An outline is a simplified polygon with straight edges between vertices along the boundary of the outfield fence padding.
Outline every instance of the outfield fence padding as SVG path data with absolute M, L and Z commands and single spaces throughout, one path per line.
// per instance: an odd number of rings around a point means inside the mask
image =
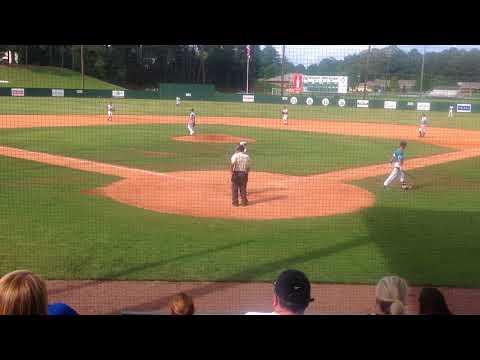
M 194 101 L 237 102 L 243 102 L 243 94 L 239 93 L 233 94 L 216 91 L 214 85 L 184 84 L 163 84 L 158 88 L 150 91 L 140 90 L 115 90 L 81 89 L 20 88 L 0 88 L 0 96 L 7 97 L 62 97 L 85 98 L 101 98 L 105 99 L 118 98 L 127 99 L 168 100 L 174 101 L 176 97 L 180 97 L 183 101 L 189 100 Z M 358 106 L 357 100 L 364 100 L 362 96 L 354 97 L 350 94 L 346 95 L 338 94 L 311 95 L 301 94 L 298 95 L 279 96 L 271 95 L 254 95 L 254 102 L 262 104 L 285 104 L 291 106 L 311 106 L 343 108 L 381 109 L 385 107 L 385 101 L 394 101 L 396 105 L 395 109 L 387 109 L 391 111 L 399 110 L 432 111 L 448 112 L 449 106 L 453 105 L 455 110 L 457 104 L 470 104 L 470 112 L 480 112 L 480 104 L 466 99 L 410 99 L 400 100 L 393 97 L 389 100 L 384 95 L 380 98 L 367 97 L 368 106 Z M 417 103 L 429 103 L 430 110 L 417 110 Z M 328 98 L 328 105 L 326 106 L 321 102 Z M 310 97 L 311 105 L 307 105 L 307 101 Z M 296 102 L 291 100 L 295 97 Z

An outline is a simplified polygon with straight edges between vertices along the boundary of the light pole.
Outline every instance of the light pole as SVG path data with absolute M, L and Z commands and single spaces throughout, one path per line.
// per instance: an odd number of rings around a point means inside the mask
M 282 51 L 281 68 L 281 96 L 283 99 L 284 93 L 284 74 L 285 56 L 285 45 L 282 45 Z
M 422 97 L 423 89 L 423 83 L 424 71 L 425 53 L 425 49 L 426 47 L 424 45 L 424 49 L 422 57 L 421 73 L 420 84 L 420 94 Z
M 80 45 L 80 49 L 81 65 L 81 76 L 82 90 L 84 90 L 84 56 L 83 45 Z
M 366 92 L 368 77 L 368 69 L 369 61 L 371 50 L 371 45 L 369 45 L 368 50 L 366 61 L 365 72 L 364 81 L 364 85 L 363 98 L 364 100 L 366 96 Z
M 246 94 L 250 93 L 249 92 L 249 65 L 251 53 L 251 50 L 250 45 L 247 45 L 246 48 L 247 61 L 246 66 Z

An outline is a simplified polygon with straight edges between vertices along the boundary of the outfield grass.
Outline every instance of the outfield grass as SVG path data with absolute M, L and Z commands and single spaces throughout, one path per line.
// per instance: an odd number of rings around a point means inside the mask
M 183 123 L 169 125 L 118 125 L 111 127 L 100 126 L 94 127 L 37 128 L 25 129 L 5 129 L 0 131 L 0 144 L 7 146 L 117 164 L 162 172 L 186 170 L 215 170 L 226 169 L 235 144 L 212 144 L 181 142 L 170 139 L 174 136 L 182 135 L 187 133 Z M 340 169 L 387 162 L 397 143 L 383 139 L 298 132 L 242 127 L 204 125 L 198 128 L 198 133 L 217 133 L 256 139 L 256 143 L 249 144 L 248 148 L 253 158 L 255 170 L 296 175 L 308 175 Z M 407 156 L 414 157 L 449 151 L 443 148 L 424 143 L 410 142 Z M 144 153 L 150 152 L 171 153 L 158 157 Z
M 5 97 L 0 97 L 0 115 L 5 114 L 62 114 L 66 115 L 77 114 L 106 114 L 106 107 L 109 101 L 112 101 L 115 109 L 115 114 L 122 115 L 182 115 L 187 116 L 190 109 L 194 108 L 198 115 L 199 125 L 203 116 L 238 117 L 273 118 L 280 118 L 281 105 L 270 104 L 196 101 L 183 101 L 180 107 L 176 107 L 174 100 L 116 99 L 79 98 Z M 410 110 L 394 110 L 350 108 L 339 108 L 335 106 L 323 107 L 324 106 L 289 105 L 289 117 L 291 121 L 298 119 L 317 119 L 339 121 L 384 123 L 412 125 L 418 125 L 421 112 Z M 480 129 L 480 114 L 474 113 L 457 113 L 453 119 L 449 119 L 446 112 L 428 112 L 429 126 L 437 127 L 473 129 Z
M 81 73 L 68 69 L 49 66 L 0 65 L 0 80 L 6 80 L 10 82 L 6 83 L 0 83 L 0 87 L 42 88 L 80 89 L 82 85 L 81 77 Z M 84 76 L 85 89 L 123 89 L 123 88 L 89 76 Z

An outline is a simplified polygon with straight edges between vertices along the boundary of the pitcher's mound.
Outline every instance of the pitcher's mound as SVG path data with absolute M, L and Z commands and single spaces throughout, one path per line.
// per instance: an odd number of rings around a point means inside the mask
M 237 137 L 229 135 L 221 134 L 197 134 L 199 135 L 185 136 L 173 137 L 173 139 L 178 141 L 195 142 L 218 143 L 229 143 L 233 144 L 238 143 L 242 141 L 246 141 L 248 143 L 252 143 L 256 140 L 249 138 Z

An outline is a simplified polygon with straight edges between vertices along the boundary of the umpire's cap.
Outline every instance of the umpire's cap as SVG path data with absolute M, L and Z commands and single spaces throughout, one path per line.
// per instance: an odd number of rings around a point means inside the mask
M 244 152 L 245 147 L 243 145 L 239 145 L 236 147 L 236 151 L 239 152 Z

